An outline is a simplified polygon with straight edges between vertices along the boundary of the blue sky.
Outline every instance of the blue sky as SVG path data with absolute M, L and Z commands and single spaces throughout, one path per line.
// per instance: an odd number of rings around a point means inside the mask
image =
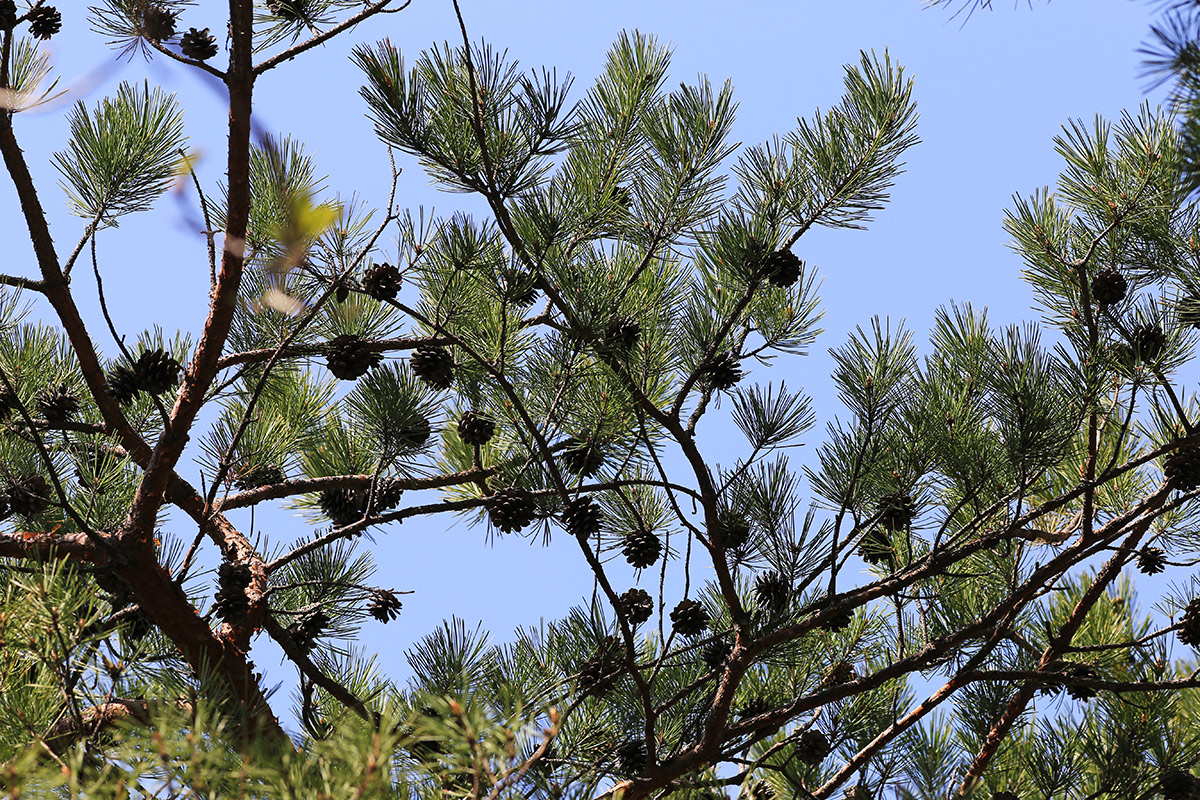
M 608 46 L 622 28 L 651 32 L 674 47 L 672 76 L 683 81 L 703 72 L 716 82 L 732 79 L 740 106 L 733 139 L 752 144 L 794 127 L 796 119 L 839 100 L 844 64 L 857 61 L 860 50 L 888 51 L 914 77 L 922 143 L 911 151 L 890 203 L 867 232 L 815 230 L 795 250 L 823 273 L 824 329 L 813 355 L 757 374 L 804 386 L 814 397 L 819 423 L 799 457 L 812 452 L 826 421 L 839 411 L 828 383 L 830 361 L 825 352 L 874 314 L 906 319 L 922 341 L 935 307 L 951 300 L 988 306 L 996 323 L 1033 319 L 1031 296 L 1000 224 L 1011 197 L 1053 183 L 1060 167 L 1051 139 L 1069 118 L 1116 117 L 1147 97 L 1136 51 L 1152 21 L 1152 4 L 1127 0 L 1064 0 L 981 13 L 964 26 L 944 9 L 924 10 L 920 0 L 818 0 L 732 3 L 629 0 L 573 3 L 545 0 L 503 3 L 462 0 L 471 38 L 484 38 L 528 67 L 552 66 L 576 76 L 576 99 L 595 77 Z M 591 591 L 591 580 L 569 541 L 542 550 L 514 537 L 485 548 L 485 531 L 439 519 L 406 524 L 378 534 L 379 584 L 417 592 L 407 597 L 405 615 L 385 629 L 368 621 L 364 644 L 381 650 L 384 668 L 401 675 L 400 648 L 450 614 L 483 622 L 503 640 L 513 626 L 553 617 Z M 331 191 L 382 203 L 387 189 L 387 151 L 374 137 L 357 90 L 361 80 L 346 58 L 352 44 L 387 37 L 409 56 L 458 32 L 450 0 L 415 0 L 409 9 L 362 26 L 351 34 L 264 76 L 256 91 L 260 126 L 306 140 Z M 99 254 L 117 327 L 131 336 L 153 324 L 199 331 L 208 282 L 202 238 L 191 223 L 191 192 L 164 198 L 152 212 L 131 219 L 99 238 Z M 119 81 L 148 79 L 180 94 L 192 146 L 205 154 L 200 169 L 208 191 L 215 193 L 222 166 L 226 113 L 217 89 L 197 74 L 165 60 L 111 63 L 114 56 L 83 21 L 83 3 L 63 1 L 64 31 L 51 42 L 54 62 L 71 96 L 92 104 Z M 65 104 L 18 117 L 17 133 L 35 170 L 60 251 L 70 251 L 84 224 L 68 215 L 48 155 L 65 144 Z M 32 275 L 33 263 L 10 183 L 0 181 L 0 270 Z M 471 205 L 461 196 L 435 192 L 415 162 L 401 157 L 400 201 L 446 213 Z M 205 0 L 184 13 L 180 26 L 222 28 L 219 3 Z M 287 515 L 271 516 L 272 538 L 285 540 L 308 532 L 306 524 Z M 86 309 L 96 311 L 92 279 L 84 273 L 75 284 Z M 115 350 L 94 314 L 93 333 L 105 350 Z

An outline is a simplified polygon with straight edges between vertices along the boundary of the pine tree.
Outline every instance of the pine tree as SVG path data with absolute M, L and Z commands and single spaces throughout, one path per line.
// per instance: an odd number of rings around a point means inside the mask
M 794 363 L 817 338 L 816 274 L 803 257 L 807 230 L 864 228 L 882 207 L 916 133 L 911 81 L 886 54 L 847 66 L 842 100 L 767 144 L 739 148 L 728 142 L 735 106 L 731 87 L 669 81 L 670 51 L 648 34 L 621 34 L 594 84 L 578 96 L 551 72 L 520 74 L 504 52 L 462 36 L 406 61 L 389 38 L 354 50 L 377 137 L 449 190 L 479 195 L 489 215 L 450 214 L 427 224 L 389 205 L 374 217 L 326 195 L 298 139 L 250 136 L 256 76 L 319 52 L 318 44 L 404 4 L 387 0 L 231 0 L 231 20 L 201 19 L 198 5 L 172 0 L 102 0 L 90 24 L 119 50 L 175 59 L 226 84 L 230 104 L 226 183 L 202 190 L 201 209 L 235 246 L 209 250 L 214 280 L 201 336 L 126 335 L 80 311 L 69 276 L 79 256 L 127 215 L 147 211 L 188 167 L 180 106 L 162 90 L 126 84 L 94 106 L 76 105 L 56 168 L 85 233 L 71 255 L 58 253 L 18 137 L 23 106 L 0 109 L 0 154 L 20 200 L 36 275 L 0 274 L 0 772 L 10 795 L 432 798 L 720 798 L 884 797 L 1191 797 L 1200 785 L 1200 703 L 1191 648 L 1200 646 L 1200 592 L 1185 579 L 1196 544 L 1200 404 L 1179 375 L 1195 350 L 1191 305 L 1200 267 L 1180 136 L 1170 117 L 1145 109 L 1116 123 L 1070 124 L 1056 143 L 1066 162 L 1056 190 L 1016 200 L 1006 219 L 1047 325 L 997 327 L 970 305 L 941 308 L 922 359 L 910 331 L 876 319 L 832 351 L 845 416 L 830 425 L 803 477 L 787 456 L 816 423 L 806 394 L 771 380 L 770 359 Z M 412 681 L 397 686 L 356 643 L 369 626 L 404 619 L 403 587 L 380 584 L 370 534 L 411 518 L 451 514 L 486 536 L 529 536 L 587 564 L 594 579 L 562 618 L 493 638 L 453 617 L 409 647 Z M 48 6 L 0 3 L 9 96 L 37 99 L 47 55 L 34 44 L 59 23 Z M 312 533 L 269 542 L 238 526 L 233 511 L 279 504 L 300 512 Z M 1174 577 L 1163 627 L 1138 605 L 1133 570 Z M 290 692 L 257 670 L 264 638 L 284 652 Z M 733 462 L 718 466 L 710 449 L 714 430 L 741 446 Z M 35 323 L 16 290 L 39 295 L 51 316 Z M 218 51 L 207 30 L 230 32 Z

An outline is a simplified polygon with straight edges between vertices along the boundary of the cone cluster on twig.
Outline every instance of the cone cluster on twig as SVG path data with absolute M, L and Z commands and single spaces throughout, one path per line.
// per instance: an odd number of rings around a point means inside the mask
M 744 373 L 740 366 L 738 358 L 731 351 L 724 351 L 712 357 L 701 369 L 701 381 L 704 386 L 710 389 L 724 391 L 730 389 L 742 379 Z
M 777 287 L 784 288 L 792 286 L 799 279 L 804 263 L 789 249 L 780 249 L 769 254 L 764 261 L 764 271 L 768 281 Z
M 534 520 L 535 506 L 533 497 L 523 489 L 513 487 L 500 489 L 488 498 L 485 505 L 492 525 L 500 531 L 507 533 L 519 531 Z
M 1128 288 L 1126 279 L 1117 269 L 1107 268 L 1098 273 L 1091 286 L 1093 297 L 1099 305 L 1106 306 L 1115 305 L 1125 298 Z
M 31 10 L 28 14 L 29 31 L 31 36 L 43 40 L 47 40 L 60 31 L 62 26 L 62 15 L 54 6 L 42 5 Z
M 318 637 L 326 630 L 331 621 L 328 615 L 318 607 L 312 607 L 305 610 L 287 627 L 287 631 L 298 648 L 306 654 L 312 651 Z
M 123 363 L 118 363 L 105 375 L 109 394 L 122 406 L 130 404 L 140 394 L 141 390 L 136 373 L 131 367 Z
M 38 396 L 35 405 L 37 413 L 48 422 L 52 424 L 59 424 L 69 421 L 79 409 L 79 402 L 66 383 L 50 387 Z
M 1169 769 L 1162 772 L 1160 778 L 1160 786 L 1164 800 L 1197 800 L 1200 796 L 1200 780 L 1189 772 L 1181 769 Z
M 211 35 L 209 28 L 198 29 L 193 27 L 183 34 L 180 41 L 180 47 L 183 54 L 188 57 L 200 61 L 205 61 L 215 56 L 219 50 L 215 37 Z
M 572 536 L 585 539 L 595 535 L 599 532 L 601 524 L 600 508 L 589 498 L 583 496 L 572 500 L 562 515 L 562 521 L 565 528 Z
M 811 766 L 819 765 L 830 753 L 830 744 L 824 733 L 816 729 L 811 729 L 802 733 L 796 742 L 795 753 L 798 760 Z
M 162 42 L 170 39 L 176 33 L 176 25 L 177 13 L 162 5 L 155 3 L 150 3 L 142 8 L 140 15 L 140 22 L 139 31 L 141 35 L 150 40 L 157 42 Z
M 1177 636 L 1181 643 L 1195 647 L 1200 647 L 1200 597 L 1191 600 L 1186 607 L 1180 621 Z
M 232 476 L 234 484 L 239 490 L 245 491 L 281 483 L 286 480 L 286 475 L 281 467 L 273 463 L 261 462 L 262 463 L 244 464 L 234 470 Z
M 438 389 L 446 389 L 452 384 L 454 376 L 453 370 L 454 364 L 453 356 L 446 348 L 435 345 L 427 345 L 418 348 L 411 354 L 409 363 L 412 370 L 415 375 L 429 385 Z
M 880 524 L 885 530 L 894 532 L 907 529 L 915 515 L 916 507 L 912 497 L 902 492 L 886 494 L 880 498 L 877 508 Z
M 1165 551 L 1160 548 L 1154 547 L 1145 547 L 1140 550 L 1137 557 L 1137 568 L 1142 574 L 1151 575 L 1157 574 L 1163 572 L 1166 566 L 1166 556 Z
M 562 453 L 561 458 L 565 470 L 570 474 L 585 477 L 592 476 L 602 468 L 604 461 L 604 456 L 598 444 L 594 438 L 581 439 L 576 437 L 571 437 Z
M 790 583 L 784 576 L 775 571 L 769 571 L 757 577 L 754 588 L 754 595 L 759 604 L 771 612 L 778 613 L 787 607 L 790 589 Z
M 374 265 L 365 272 L 362 282 L 363 290 L 374 299 L 382 301 L 394 299 L 398 294 L 402 284 L 402 277 L 399 269 L 388 263 L 380 263 Z
M 329 371 L 340 380 L 356 380 L 378 365 L 382 359 L 381 354 L 370 349 L 358 336 L 346 334 L 336 337 L 325 344 L 323 349 Z
M 888 533 L 881 527 L 869 529 L 863 536 L 859 544 L 859 553 L 863 560 L 873 564 L 878 564 L 891 561 L 893 551 L 893 545 Z
M 338 527 L 343 527 L 360 521 L 368 511 L 368 501 L 372 501 L 371 513 L 380 513 L 393 509 L 398 506 L 403 493 L 401 481 L 383 478 L 376 482 L 374 498 L 371 497 L 367 488 L 360 487 L 348 488 L 336 487 L 324 490 L 319 495 L 319 504 L 323 513 Z
M 656 534 L 648 530 L 638 529 L 625 534 L 622 551 L 628 563 L 635 568 L 643 569 L 652 565 L 658 560 L 662 551 L 662 543 Z
M 839 631 L 847 627 L 852 623 L 854 615 L 851 609 L 839 608 L 832 616 L 825 620 L 821 627 L 824 630 L 832 632 Z
M 710 618 L 708 612 L 699 601 L 688 599 L 684 599 L 677 604 L 670 614 L 674 631 L 681 635 L 692 637 L 700 635 L 707 628 Z
M 4 492 L 4 498 L 7 510 L 22 516 L 35 516 L 47 510 L 51 505 L 52 490 L 47 480 L 39 474 L 27 474 L 9 483 Z
M 397 618 L 403 606 L 401 601 L 394 591 L 380 588 L 371 590 L 370 599 L 367 605 L 367 612 L 375 619 L 385 624 Z
M 617 597 L 616 612 L 632 626 L 638 625 L 648 620 L 653 615 L 653 600 L 646 591 L 639 588 L 632 588 Z
M 218 590 L 215 595 L 214 611 L 218 617 L 227 622 L 239 619 L 248 613 L 250 606 L 249 601 L 245 593 L 251 582 L 252 576 L 248 565 L 237 563 L 223 562 L 218 569 Z
M 646 765 L 647 757 L 645 742 L 641 737 L 627 740 L 618 746 L 615 753 L 618 772 L 623 776 L 632 777 L 642 772 Z
M 1190 445 L 1178 449 L 1168 455 L 1165 460 L 1163 469 L 1167 483 L 1171 488 L 1182 491 L 1190 491 L 1200 486 L 1200 446 Z
M 460 440 L 469 445 L 476 446 L 486 444 L 493 436 L 495 432 L 495 421 L 489 416 L 480 412 L 467 411 L 462 414 L 457 426 L 457 430 Z
M 608 637 L 601 646 L 596 655 L 581 664 L 578 680 L 578 689 L 583 696 L 603 697 L 614 687 L 624 668 L 624 649 L 614 637 Z

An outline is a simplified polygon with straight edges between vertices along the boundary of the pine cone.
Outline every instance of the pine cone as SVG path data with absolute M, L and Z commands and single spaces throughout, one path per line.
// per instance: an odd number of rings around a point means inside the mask
M 414 413 L 412 416 L 402 422 L 391 427 L 384 432 L 383 437 L 385 444 L 389 449 L 402 450 L 412 450 L 420 447 L 427 442 L 432 433 L 431 425 L 428 419 L 419 413 Z
M 51 505 L 51 487 L 44 477 L 36 474 L 27 474 L 8 486 L 6 494 L 9 508 L 12 512 L 22 516 L 30 517 L 35 516 L 47 510 Z
M 174 358 L 161 349 L 157 349 L 143 352 L 139 357 L 134 369 L 138 384 L 141 389 L 152 395 L 159 395 L 173 388 L 178 385 L 181 366 Z
M 434 345 L 430 345 L 417 348 L 410 357 L 409 363 L 413 373 L 431 386 L 438 389 L 447 389 L 453 381 L 453 358 L 449 351 L 442 347 Z
M 1021 800 L 1020 796 L 1013 792 L 1005 790 L 993 793 L 990 800 Z
M 739 360 L 732 352 L 725 351 L 718 354 L 711 359 L 702 367 L 700 376 L 702 384 L 707 388 L 724 391 L 730 389 L 744 377 L 744 373 L 740 367 Z
M 644 529 L 639 529 L 626 534 L 623 547 L 623 554 L 630 565 L 638 569 L 643 569 L 652 565 L 657 561 L 662 551 L 662 544 L 658 537 L 652 532 Z
M 788 606 L 790 587 L 790 582 L 779 573 L 774 571 L 769 571 L 759 576 L 755 581 L 754 594 L 759 604 L 773 613 L 781 612 Z
M 854 615 L 852 610 L 847 609 L 838 609 L 835 613 L 820 626 L 824 630 L 832 632 L 839 631 L 847 627 L 852 623 Z
M 764 698 L 759 696 L 755 696 L 747 699 L 742 703 L 737 715 L 739 719 L 744 720 L 756 717 L 772 709 L 772 704 Z
M 681 635 L 690 637 L 699 635 L 707 628 L 710 618 L 708 613 L 702 604 L 694 600 L 686 599 L 681 601 L 670 613 L 670 617 L 674 630 Z
M 632 777 L 641 773 L 646 766 L 647 754 L 644 740 L 640 738 L 624 741 L 615 751 L 618 772 L 623 776 Z
M 109 393 L 122 406 L 130 404 L 140 394 L 141 390 L 135 370 L 124 363 L 117 363 L 106 376 L 106 381 Z
M 847 661 L 842 660 L 837 662 L 831 666 L 827 673 L 823 676 L 817 688 L 821 690 L 853 681 L 857 678 L 856 672 L 851 664 Z
M 1091 286 L 1092 295 L 1098 304 L 1105 306 L 1114 305 L 1125 298 L 1127 291 L 1127 281 L 1120 272 L 1114 269 L 1105 269 L 1098 273 Z
M 322 512 L 339 528 L 359 521 L 364 517 L 366 497 L 362 489 L 338 488 L 330 488 L 322 491 L 319 496 L 319 502 Z
M 1067 676 L 1083 679 L 1097 679 L 1101 677 L 1098 671 L 1093 667 L 1087 664 L 1077 663 L 1071 663 L 1064 672 Z M 1066 691 L 1073 699 L 1085 702 L 1096 696 L 1097 689 L 1080 685 L 1066 685 Z
M 245 491 L 281 483 L 287 479 L 283 470 L 277 464 L 265 463 L 244 464 L 238 468 L 233 476 L 234 485 L 240 490 Z
M 56 387 L 49 388 L 40 395 L 36 402 L 37 413 L 49 423 L 56 424 L 67 422 L 79 410 L 79 402 L 69 390 L 68 385 L 64 383 Z
M 877 508 L 880 518 L 880 523 L 885 530 L 894 532 L 904 530 L 908 528 L 915 514 L 916 507 L 911 496 L 898 492 L 885 495 L 881 497 Z
M 383 356 L 371 350 L 359 337 L 352 335 L 341 335 L 327 342 L 323 348 L 328 368 L 333 375 L 341 380 L 357 380 L 381 362 Z
M 732 644 L 726 640 L 718 639 L 705 646 L 701 652 L 701 659 L 706 666 L 711 670 L 719 670 L 732 651 Z
M 872 800 L 871 794 L 867 786 L 860 783 L 845 788 L 843 793 L 846 800 Z
M 534 520 L 535 512 L 534 498 L 525 490 L 517 488 L 505 488 L 497 491 L 487 499 L 486 506 L 491 524 L 504 533 L 519 531 Z
M 749 524 L 745 518 L 730 509 L 723 509 L 718 512 L 716 543 L 720 546 L 729 549 L 735 549 L 745 544 L 749 536 L 750 530 Z
M 216 55 L 218 51 L 216 40 L 210 33 L 210 28 L 199 29 L 192 27 L 181 38 L 180 45 L 182 53 L 188 57 L 200 61 L 205 61 Z
M 631 588 L 617 598 L 616 611 L 623 618 L 633 627 L 647 621 L 653 614 L 653 600 L 647 592 L 638 588 Z
M 457 428 L 460 440 L 466 444 L 474 446 L 486 444 L 493 436 L 495 432 L 495 421 L 489 416 L 481 413 L 466 411 L 461 417 Z
M 582 497 L 571 501 L 562 516 L 562 522 L 567 531 L 572 535 L 578 538 L 589 538 L 599 532 L 601 523 L 600 510 L 590 498 Z
M 795 755 L 802 762 L 814 766 L 819 765 L 828 755 L 831 749 L 828 739 L 820 730 L 811 729 L 801 734 L 795 746 Z
M 1167 456 L 1164 462 L 1164 473 L 1169 487 L 1182 491 L 1190 491 L 1200 486 L 1200 447 L 1190 445 L 1176 450 Z
M 266 5 L 269 11 L 276 16 L 290 22 L 301 22 L 305 21 L 305 10 L 306 0 L 266 0 Z
M 1177 632 L 1177 637 L 1183 644 L 1195 647 L 1200 647 L 1200 598 L 1194 598 L 1187 605 L 1180 621 L 1180 628 Z
M 30 35 L 41 40 L 47 40 L 60 31 L 62 26 L 62 19 L 61 14 L 54 6 L 41 6 L 31 10 L 27 17 Z
M 248 565 L 223 562 L 218 569 L 218 590 L 215 595 L 214 611 L 218 617 L 224 621 L 229 622 L 239 619 L 249 613 L 250 605 L 245 593 L 253 578 Z
M 773 252 L 765 258 L 764 271 L 769 282 L 778 287 L 783 288 L 792 286 L 798 280 L 804 263 L 788 249 L 782 249 Z
M 176 23 L 177 13 L 161 5 L 152 4 L 144 7 L 141 12 L 140 34 L 147 39 L 157 42 L 163 42 L 173 37 L 176 31 Z
M 376 484 L 372 510 L 373 514 L 393 510 L 399 506 L 403 494 L 402 481 L 394 479 L 381 478 Z
M 595 474 L 602 468 L 604 461 L 604 456 L 594 439 L 583 440 L 573 437 L 562 452 L 561 458 L 566 471 L 573 475 L 588 477 Z
M 1200 781 L 1188 771 L 1177 769 L 1170 769 L 1162 772 L 1160 778 L 1160 785 L 1164 800 L 1196 800 L 1200 795 Z
M 636 345 L 641 335 L 640 325 L 631 318 L 622 316 L 610 321 L 604 330 L 601 340 L 601 351 L 618 357 L 627 355 Z
M 318 637 L 322 634 L 329 625 L 330 617 L 318 607 L 310 607 L 303 612 L 287 627 L 287 631 L 298 648 L 307 654 L 312 650 Z
M 578 689 L 583 696 L 603 697 L 614 687 L 624 668 L 624 649 L 614 637 L 608 637 L 601 646 L 597 655 L 582 664 L 578 678 Z
M 397 618 L 402 608 L 402 603 L 393 591 L 380 588 L 372 590 L 370 600 L 367 606 L 368 613 L 377 620 L 384 624 Z
M 1162 328 L 1155 324 L 1144 324 L 1133 328 L 1132 343 L 1139 358 L 1143 361 L 1153 361 L 1161 354 L 1166 344 L 1166 337 Z
M 886 532 L 880 528 L 872 528 L 860 539 L 859 552 L 864 561 L 874 564 L 878 564 L 891 561 L 893 552 L 892 543 Z
M 374 299 L 382 301 L 394 299 L 398 295 L 402 282 L 400 271 L 394 266 L 388 263 L 374 264 L 365 274 L 362 283 L 364 291 Z
M 1166 556 L 1165 551 L 1160 548 L 1154 547 L 1145 547 L 1138 553 L 1137 562 L 1137 568 L 1142 574 L 1151 575 L 1157 574 L 1164 571 L 1166 564 Z

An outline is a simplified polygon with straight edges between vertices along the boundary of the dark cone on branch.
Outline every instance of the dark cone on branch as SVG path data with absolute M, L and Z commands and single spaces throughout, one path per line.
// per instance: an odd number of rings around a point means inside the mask
M 614 637 L 608 637 L 596 655 L 582 664 L 578 678 L 578 689 L 583 696 L 603 697 L 614 687 L 623 669 L 624 650 Z
M 916 507 L 911 496 L 899 492 L 885 495 L 880 499 L 877 509 L 880 516 L 880 523 L 885 530 L 894 532 L 904 530 L 908 528 L 915 514 Z
M 1153 361 L 1161 354 L 1166 344 L 1166 336 L 1161 327 L 1154 324 L 1143 324 L 1134 328 L 1131 343 L 1140 359 L 1144 361 Z
M 727 509 L 723 509 L 718 513 L 717 532 L 717 545 L 726 548 L 737 548 L 746 543 L 750 532 L 750 526 L 746 519 L 734 511 Z
M 1004 791 L 994 792 L 991 796 L 991 800 L 1021 800 L 1020 796 L 1012 791 Z
M 562 453 L 561 459 L 566 470 L 573 475 L 578 475 L 586 477 L 593 475 L 602 468 L 604 461 L 604 456 L 594 439 L 583 440 L 576 438 L 572 438 Z
M 319 502 L 322 512 L 338 527 L 343 527 L 359 521 L 364 517 L 366 496 L 361 489 L 336 488 L 322 490 L 319 496 Z
M 57 424 L 69 421 L 79 409 L 79 403 L 65 383 L 58 386 L 49 388 L 40 395 L 36 401 L 36 412 L 50 424 Z
M 402 481 L 394 479 L 381 478 L 376 485 L 373 501 L 373 512 L 378 513 L 393 510 L 399 506 L 403 494 Z
M 47 40 L 60 31 L 62 26 L 62 15 L 54 6 L 41 6 L 30 11 L 27 18 L 30 35 L 41 40 Z
M 653 615 L 653 600 L 647 592 L 638 588 L 632 588 L 617 597 L 616 612 L 632 626 L 638 625 L 646 621 Z
M 376 300 L 384 301 L 394 299 L 398 294 L 402 284 L 402 278 L 399 270 L 393 265 L 386 263 L 380 263 L 373 266 L 365 273 L 362 282 L 364 291 Z
M 218 590 L 215 595 L 214 611 L 218 617 L 224 621 L 229 622 L 242 618 L 249 612 L 250 605 L 245 593 L 251 582 L 252 576 L 248 565 L 223 562 L 218 569 Z
M 709 614 L 702 604 L 694 600 L 686 599 L 681 601 L 670 613 L 670 617 L 674 630 L 681 635 L 692 637 L 700 635 L 707 627 L 710 619 Z
M 381 362 L 383 356 L 371 350 L 359 337 L 352 335 L 341 335 L 327 342 L 323 348 L 328 368 L 333 375 L 341 380 L 357 380 Z
M 1153 547 L 1145 547 L 1138 553 L 1137 562 L 1137 568 L 1142 574 L 1151 575 L 1157 574 L 1163 572 L 1166 566 L 1166 554 L 1161 548 Z
M 740 367 L 738 358 L 731 352 L 725 351 L 713 357 L 701 370 L 701 381 L 707 388 L 724 391 L 730 389 L 742 379 L 744 373 Z
M 431 386 L 438 389 L 447 389 L 453 381 L 453 358 L 450 352 L 441 346 L 430 345 L 417 348 L 410 357 L 409 364 L 414 374 Z
M 514 269 L 507 271 L 504 275 L 504 283 L 503 290 L 505 299 L 512 304 L 519 306 L 527 306 L 536 300 L 538 293 L 535 276 L 527 271 Z
M 758 716 L 772 709 L 772 704 L 763 697 L 756 696 L 747 699 L 741 705 L 737 714 L 739 719 L 749 719 Z
M 1074 678 L 1087 679 L 1097 679 L 1101 677 L 1098 671 L 1090 665 L 1079 663 L 1072 663 L 1065 669 L 1065 674 Z M 1096 696 L 1097 690 L 1090 687 L 1079 685 L 1067 685 L 1066 690 L 1069 696 L 1076 700 L 1085 702 Z
M 647 758 L 647 753 L 644 740 L 640 738 L 627 740 L 616 748 L 616 763 L 618 772 L 624 777 L 632 777 L 641 773 L 645 769 Z
M 20 478 L 9 486 L 7 492 L 7 500 L 9 508 L 12 512 L 22 516 L 34 516 L 45 511 L 50 507 L 52 490 L 45 478 L 36 474 L 29 474 Z
M 177 13 L 163 6 L 152 4 L 147 6 L 141 11 L 140 30 L 142 36 L 156 42 L 163 42 L 175 35 Z
M 1099 304 L 1105 306 L 1113 305 L 1120 302 L 1125 298 L 1127 291 L 1127 282 L 1120 272 L 1114 269 L 1105 269 L 1098 273 L 1092 284 L 1092 295 Z
M 491 417 L 481 413 L 466 411 L 461 417 L 457 427 L 460 440 L 466 444 L 474 446 L 486 444 L 493 436 L 495 432 L 495 422 Z
M 216 40 L 210 33 L 210 28 L 198 29 L 193 27 L 183 34 L 180 43 L 182 53 L 188 57 L 200 61 L 205 61 L 216 55 L 218 51 Z
M 754 588 L 754 594 L 759 604 L 773 613 L 777 613 L 787 608 L 791 583 L 779 573 L 774 571 L 769 571 L 759 576 L 756 580 Z
M 562 522 L 567 531 L 572 535 L 578 538 L 589 538 L 599 532 L 601 523 L 600 510 L 590 498 L 582 497 L 571 501 L 562 516 Z
M 1162 771 L 1160 778 L 1161 789 L 1164 800 L 1196 800 L 1200 795 L 1200 781 L 1188 771 L 1176 769 Z
M 837 661 L 823 677 L 818 685 L 818 689 L 824 689 L 850 682 L 857 678 L 856 672 L 851 664 L 846 661 Z
M 659 538 L 651 531 L 640 529 L 626 534 L 622 551 L 628 563 L 638 569 L 643 569 L 652 565 L 658 560 L 662 551 L 662 544 Z
M 245 491 L 267 486 L 275 485 L 283 482 L 287 479 L 284 472 L 278 465 L 267 463 L 260 463 L 256 464 L 246 464 L 237 469 L 233 477 L 234 485 L 240 490 Z
M 152 395 L 159 395 L 173 388 L 178 385 L 181 366 L 173 357 L 160 348 L 143 352 L 139 357 L 134 369 L 138 384 L 141 389 Z
M 819 730 L 811 729 L 801 734 L 796 744 L 794 753 L 799 760 L 811 766 L 819 765 L 828 755 L 830 751 L 830 744 L 824 733 Z
M 732 647 L 731 643 L 725 640 L 716 640 L 705 646 L 701 652 L 701 659 L 706 666 L 711 670 L 715 670 L 720 669 L 732 651 Z
M 517 488 L 505 488 L 497 491 L 486 500 L 486 506 L 491 524 L 500 531 L 506 533 L 519 531 L 533 521 L 536 509 L 533 497 L 525 490 Z
M 330 619 L 327 614 L 318 608 L 309 608 L 302 613 L 287 627 L 287 631 L 298 648 L 307 654 L 314 648 L 317 638 L 329 627 Z
M 392 426 L 384 432 L 383 436 L 386 446 L 400 450 L 409 450 L 421 447 L 427 442 L 432 433 L 431 424 L 427 418 L 418 413 L 403 421 L 403 423 Z
M 820 626 L 823 630 L 834 632 L 839 631 L 847 627 L 852 623 L 854 615 L 852 611 L 847 609 L 839 609 Z
M 798 279 L 802 270 L 803 262 L 788 249 L 782 249 L 773 252 L 765 258 L 764 269 L 768 281 L 777 287 L 784 288 L 792 286 Z
M 367 607 L 368 613 L 377 620 L 385 624 L 397 618 L 402 608 L 402 603 L 397 595 L 392 590 L 381 589 L 373 589 Z
M 1183 491 L 1190 491 L 1200 486 L 1200 447 L 1194 446 L 1187 446 L 1176 450 L 1165 458 L 1163 470 L 1168 484 L 1171 488 Z
M 1190 601 L 1185 610 L 1180 621 L 1180 625 L 1177 636 L 1181 643 L 1194 647 L 1200 647 L 1200 598 L 1195 598 Z
M 871 528 L 863 537 L 860 542 L 859 549 L 860 556 L 866 561 L 872 564 L 878 564 L 891 561 L 893 550 L 891 541 L 887 533 L 881 528 Z
M 129 405 L 141 393 L 141 387 L 134 369 L 125 364 L 116 364 L 106 376 L 106 381 L 109 393 L 121 406 Z
M 604 330 L 601 341 L 601 350 L 616 357 L 625 356 L 632 350 L 639 340 L 641 332 L 640 325 L 629 317 L 618 317 L 609 323 Z

